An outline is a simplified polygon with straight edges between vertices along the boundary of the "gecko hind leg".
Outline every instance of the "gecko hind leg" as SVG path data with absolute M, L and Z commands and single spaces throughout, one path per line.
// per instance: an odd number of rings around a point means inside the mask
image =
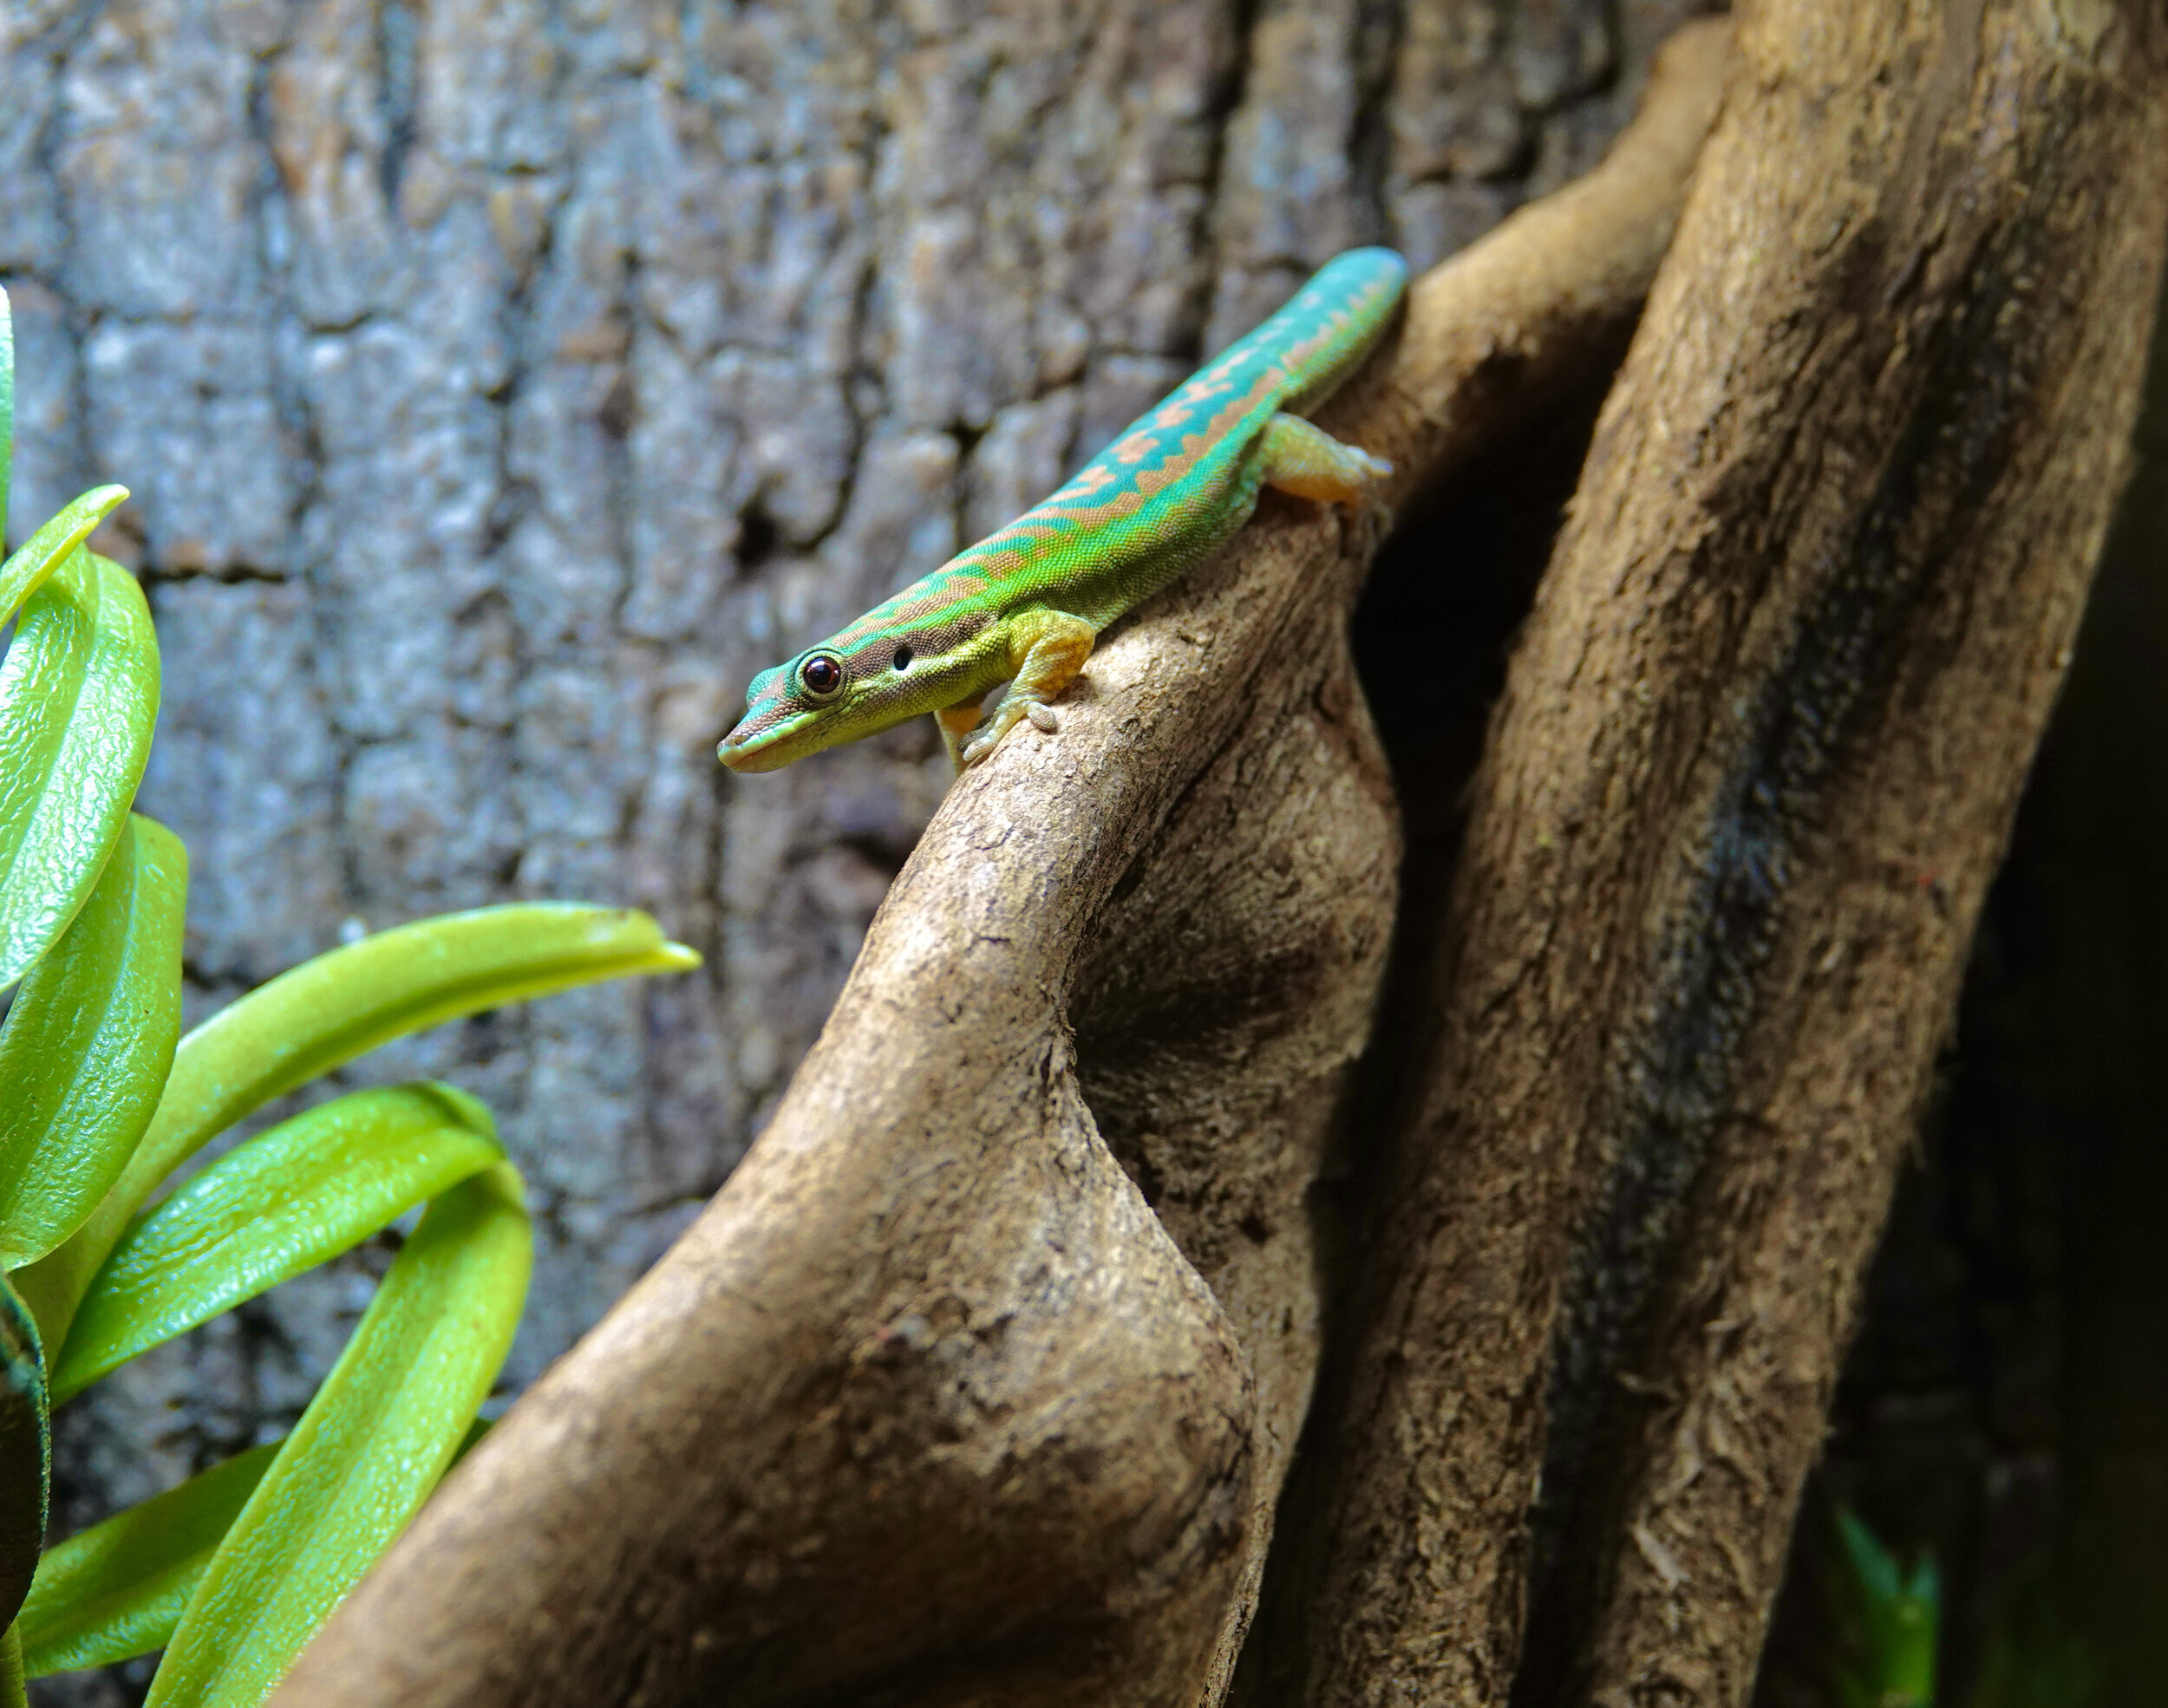
M 959 769 L 980 763 L 1017 722 L 1028 719 L 1039 730 L 1050 734 L 1059 729 L 1059 718 L 1049 703 L 1078 675 L 1094 643 L 1096 630 L 1083 619 L 1059 611 L 1042 610 L 1023 612 L 1009 621 L 1009 644 L 1012 680 L 989 717 L 960 748 Z
M 1303 418 L 1278 413 L 1269 420 L 1264 434 L 1261 464 L 1264 484 L 1303 498 L 1355 505 L 1375 500 L 1378 486 L 1393 473 L 1391 463 L 1335 439 Z
M 1391 512 L 1381 496 L 1380 488 L 1394 472 L 1390 462 L 1335 439 L 1301 417 L 1278 413 L 1269 420 L 1262 445 L 1261 468 L 1264 484 L 1301 497 L 1345 505 L 1355 518 L 1368 526 L 1368 544 L 1372 549 L 1390 528 Z

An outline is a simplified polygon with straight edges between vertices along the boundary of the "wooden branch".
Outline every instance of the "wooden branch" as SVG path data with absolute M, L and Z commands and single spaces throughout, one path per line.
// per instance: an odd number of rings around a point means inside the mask
M 1364 562 L 1354 530 L 1309 506 L 1270 503 L 1233 549 L 1096 652 L 1056 741 L 1014 740 L 953 790 L 889 896 L 830 1023 L 761 1141 L 678 1247 L 505 1419 L 310 1650 L 274 1699 L 280 1704 L 896 1703 L 1153 1704 L 1214 1698 L 1232 1662 L 1317 1353 L 1316 1251 L 1306 1196 L 1374 1007 L 1396 898 L 1396 815 L 1346 653 L 1345 620 Z M 1398 344 L 1328 424 L 1396 460 L 1400 493 L 1526 414 L 1634 313 L 1665 242 L 1714 100 L 1715 54 L 1705 33 L 1679 55 L 1597 185 L 1564 191 L 1420 283 Z
M 1743 1704 L 1858 1292 L 1950 1015 L 1967 942 L 2062 668 L 2125 460 L 2168 218 L 2168 20 L 2152 0 L 2067 7 L 1766 0 L 1742 20 L 1742 61 L 1662 278 L 1612 397 L 1492 727 L 1436 979 L 1446 1025 L 1403 1144 L 1349 1390 L 1320 1441 L 1313 1565 L 1278 1666 L 1316 1704 Z M 1520 1679 L 1530 1509 L 1539 1473 L 1564 1568 L 1544 1587 Z M 1547 1390 L 1561 1427 L 1545 1464 Z

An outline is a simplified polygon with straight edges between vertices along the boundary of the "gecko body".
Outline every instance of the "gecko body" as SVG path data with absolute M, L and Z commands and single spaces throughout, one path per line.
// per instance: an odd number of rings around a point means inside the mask
M 1389 323 L 1405 288 L 1407 265 L 1390 250 L 1351 250 L 1325 264 L 1286 305 L 1192 377 L 1042 503 L 818 645 L 754 678 L 744 717 L 719 746 L 720 760 L 736 772 L 764 772 L 929 712 L 936 716 L 957 771 L 982 760 L 1020 720 L 1052 733 L 1059 726 L 1051 703 L 1079 673 L 1099 632 L 1203 560 L 1245 523 L 1267 485 L 1307 498 L 1354 505 L 1368 501 L 1390 466 L 1328 435 L 1304 419 L 1359 365 Z M 1010 687 L 982 723 L 979 702 L 1001 681 Z

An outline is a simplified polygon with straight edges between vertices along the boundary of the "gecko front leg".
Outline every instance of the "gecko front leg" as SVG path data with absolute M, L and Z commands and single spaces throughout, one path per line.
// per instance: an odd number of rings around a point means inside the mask
M 975 695 L 966 701 L 935 711 L 934 716 L 955 773 L 960 775 L 965 768 L 964 747 L 971 733 L 981 720 L 983 695 Z
M 1083 619 L 1060 611 L 1042 609 L 1023 611 L 1009 620 L 1007 637 L 1012 680 L 992 714 L 957 753 L 959 770 L 981 762 L 1017 722 L 1028 718 L 1041 730 L 1050 734 L 1059 728 L 1059 719 L 1049 703 L 1078 675 L 1094 643 L 1095 629 Z M 950 727 L 944 717 L 944 736 Z

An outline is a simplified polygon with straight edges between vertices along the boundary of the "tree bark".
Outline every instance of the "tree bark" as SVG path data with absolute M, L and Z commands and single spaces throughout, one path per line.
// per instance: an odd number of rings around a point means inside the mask
M 2070 667 L 1982 914 L 1959 1007 L 1956 1047 L 1940 1066 L 1918 1164 L 1902 1178 L 1830 1418 L 1829 1438 L 1806 1491 L 1756 1690 L 1756 1708 L 1822 1708 L 1841 1608 L 1821 1593 L 1841 1544 L 1829 1519 L 1841 1502 L 1904 1558 L 1930 1549 L 1939 1566 L 1945 1637 L 1937 1694 L 1965 1703 L 2016 1646 L 2051 1654 L 2058 1643 L 2090 1652 L 2096 1680 L 2086 1708 L 2151 1708 L 2168 1667 L 2168 1630 L 2155 1615 L 2168 1595 L 2168 1274 L 2158 1261 L 2159 1205 L 2168 1201 L 2168 1152 L 2158 1144 L 2157 1065 L 2168 1058 L 2168 921 L 2154 904 L 2168 856 L 2168 704 L 2159 694 L 2160 660 L 2168 655 L 2168 320 L 2157 316 L 2131 473 L 2103 553 Z
M 1655 43 L 1695 0 L 983 0 L 563 3 L 558 0 L 29 0 L 0 8 L 0 263 L 22 344 L 13 537 L 89 485 L 118 479 L 135 495 L 100 547 L 138 569 L 164 642 L 163 720 L 140 804 L 190 845 L 189 1019 L 349 935 L 445 909 L 552 895 L 646 907 L 708 960 L 697 976 L 578 992 L 410 1040 L 349 1070 L 346 1086 L 441 1075 L 490 1103 L 537 1207 L 537 1281 L 506 1380 L 508 1398 L 569 1346 L 687 1226 L 765 1124 L 831 1008 L 882 896 L 947 786 L 937 744 L 913 729 L 750 782 L 721 773 L 712 749 L 750 675 L 865 609 L 1028 505 L 1339 248 L 1381 239 L 1425 268 L 1592 164 L 1623 120 Z M 71 1407 L 60 1430 L 56 1522 L 70 1530 L 291 1425 L 391 1256 L 384 1240 L 129 1366 Z
M 611 10 L 607 16 L 354 2 L 225 12 L 201 42 L 165 3 L 10 16 L 9 271 L 27 333 L 70 377 L 24 414 L 51 429 L 23 493 L 151 468 L 115 546 L 141 564 L 178 668 L 149 807 L 179 821 L 212 881 L 191 942 L 198 1007 L 314 948 L 335 920 L 546 890 L 645 902 L 715 954 L 709 982 L 475 1027 L 381 1068 L 474 1073 L 533 1141 L 546 1252 L 575 1269 L 513 1372 L 536 1371 L 767 1123 L 762 1138 L 668 1257 L 521 1401 L 303 1659 L 278 1703 L 1742 1703 L 1858 1288 L 2114 494 L 2168 224 L 2168 23 L 2158 0 L 1761 0 L 1683 224 L 1613 396 L 1489 733 L 1442 921 L 1399 903 L 1441 873 L 1399 869 L 1398 801 L 1441 775 L 1385 766 L 1344 636 L 1371 541 L 1341 519 L 1271 499 L 1237 546 L 1096 652 L 1057 740 L 1017 740 L 946 797 L 859 949 L 858 930 L 939 790 L 931 742 L 906 733 L 751 783 L 705 780 L 731 684 L 1012 512 L 1336 247 L 1383 233 L 1429 261 L 1588 161 L 1610 122 L 1586 90 L 1635 77 L 1662 6 L 1359 0 L 1113 8 Z M 1394 502 L 1502 444 L 1609 363 L 1657 265 L 1714 95 L 1707 34 L 1609 164 L 1421 279 L 1398 338 L 1326 421 L 1401 466 Z M 330 1325 L 320 1297 L 132 1377 L 105 1424 L 189 1396 L 182 1459 L 274 1420 Z M 610 1168 L 539 1131 L 571 1108 L 605 1127 Z M 1400 550 L 1453 562 L 1451 514 Z M 819 1046 L 789 1072 L 857 952 Z
M 2067 653 L 2124 464 L 2168 220 L 2168 31 L 2158 6 L 1806 5 L 1772 0 L 1742 16 L 1740 65 L 1672 253 L 1614 392 L 1494 722 L 1434 981 L 1443 1023 L 1403 1131 L 1356 1322 L 1351 1377 L 1319 1442 L 1300 1592 L 1287 1600 L 1276 1673 L 1313 1703 L 1742 1703 L 1858 1291 L 1949 1017 L 1964 950 Z M 1544 1535 L 1525 1672 L 1531 1507 L 1540 1477 Z
M 1056 741 L 1013 742 L 954 788 L 886 901 L 836 1011 L 768 1131 L 693 1230 L 594 1334 L 528 1394 L 300 1663 L 281 1702 L 904 1701 L 1190 1703 L 1224 1693 L 1318 1352 L 1320 1255 L 1309 1193 L 1372 1020 L 1393 925 L 1398 846 L 1390 790 L 1347 658 L 1346 616 L 1366 559 L 1364 528 L 1276 501 L 1227 554 L 1099 651 Z M 1536 206 L 1416 286 L 1401 336 L 1326 423 L 1398 464 L 1394 499 L 1537 407 L 1631 316 L 1660 256 L 1718 88 L 1722 31 L 1682 43 L 1646 116 L 1598 174 Z

